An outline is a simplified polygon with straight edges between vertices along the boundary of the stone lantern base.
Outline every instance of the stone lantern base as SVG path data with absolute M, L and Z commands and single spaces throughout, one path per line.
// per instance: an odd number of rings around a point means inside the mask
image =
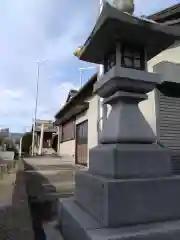
M 66 240 L 148 240 L 180 240 L 180 209 L 179 205 L 180 199 L 180 177 L 172 175 L 171 171 L 170 156 L 169 152 L 156 144 L 102 144 L 90 150 L 90 165 L 88 171 L 84 170 L 76 173 L 76 178 L 75 197 L 59 201 L 59 223 L 61 232 Z
M 123 226 L 120 228 L 103 228 L 97 221 L 84 211 L 81 207 L 77 205 L 74 199 L 67 199 L 60 202 L 60 215 L 61 231 L 66 240 L 180 240 L 180 221 L 167 221 L 165 222 L 145 224 L 133 226 Z

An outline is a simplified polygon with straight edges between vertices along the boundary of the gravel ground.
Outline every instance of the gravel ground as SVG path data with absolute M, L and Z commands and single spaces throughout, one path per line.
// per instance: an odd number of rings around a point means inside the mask
M 31 217 L 29 211 L 26 191 L 25 187 L 24 174 L 22 166 L 19 161 L 18 165 L 10 174 L 4 175 L 3 179 L 0 180 L 0 240 L 34 240 L 34 235 L 32 230 L 32 226 Z

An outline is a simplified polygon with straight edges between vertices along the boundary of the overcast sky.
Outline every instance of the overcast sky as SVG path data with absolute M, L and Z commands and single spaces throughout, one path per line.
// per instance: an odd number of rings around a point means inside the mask
M 99 0 L 1 0 L 0 3 L 0 127 L 10 127 L 11 131 L 24 131 L 26 127 L 31 125 L 34 112 L 37 69 L 37 60 L 47 60 L 40 65 L 39 99 L 38 106 L 38 118 L 45 119 L 52 119 L 64 102 L 70 89 L 79 87 L 79 67 L 89 66 L 89 64 L 79 61 L 73 56 L 73 51 L 79 44 L 84 43 L 94 24 L 98 10 L 98 4 Z M 174 0 L 136 0 L 136 14 L 149 14 L 179 2 Z M 83 74 L 83 83 L 87 80 L 89 76 L 93 74 L 92 69 Z

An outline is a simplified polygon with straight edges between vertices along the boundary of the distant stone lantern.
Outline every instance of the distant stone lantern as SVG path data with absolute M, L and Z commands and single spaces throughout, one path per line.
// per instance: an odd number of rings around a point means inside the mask
M 106 3 L 100 16 L 91 34 L 85 43 L 79 55 L 79 59 L 89 62 L 104 65 L 104 75 L 95 83 L 94 92 L 104 99 L 104 103 L 110 104 L 112 108 L 111 112 L 103 127 L 99 146 L 89 150 L 89 170 L 76 173 L 75 199 L 61 201 L 61 219 L 60 223 L 62 232 L 66 240 L 80 239 L 85 240 L 142 240 L 155 240 L 159 239 L 180 240 L 180 220 L 180 178 L 172 176 L 170 155 L 169 151 L 156 144 L 156 137 L 138 107 L 139 103 L 147 99 L 147 93 L 153 90 L 160 81 L 160 75 L 147 72 L 147 61 L 180 39 L 179 29 L 162 25 L 125 13 Z

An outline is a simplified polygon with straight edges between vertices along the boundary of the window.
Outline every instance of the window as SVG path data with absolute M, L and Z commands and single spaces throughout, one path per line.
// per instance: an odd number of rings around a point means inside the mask
M 116 65 L 116 53 L 110 52 L 112 53 L 110 53 L 105 57 L 104 62 L 104 71 L 105 73 L 109 71 L 112 67 Z
M 142 70 L 146 69 L 145 68 L 145 62 L 144 49 L 135 47 L 131 47 L 123 45 L 122 47 L 121 54 L 121 62 L 123 67 L 135 69 Z
M 62 128 L 62 142 L 71 140 L 75 139 L 75 123 L 76 122 L 72 121 L 70 122 L 69 122 L 63 125 Z

